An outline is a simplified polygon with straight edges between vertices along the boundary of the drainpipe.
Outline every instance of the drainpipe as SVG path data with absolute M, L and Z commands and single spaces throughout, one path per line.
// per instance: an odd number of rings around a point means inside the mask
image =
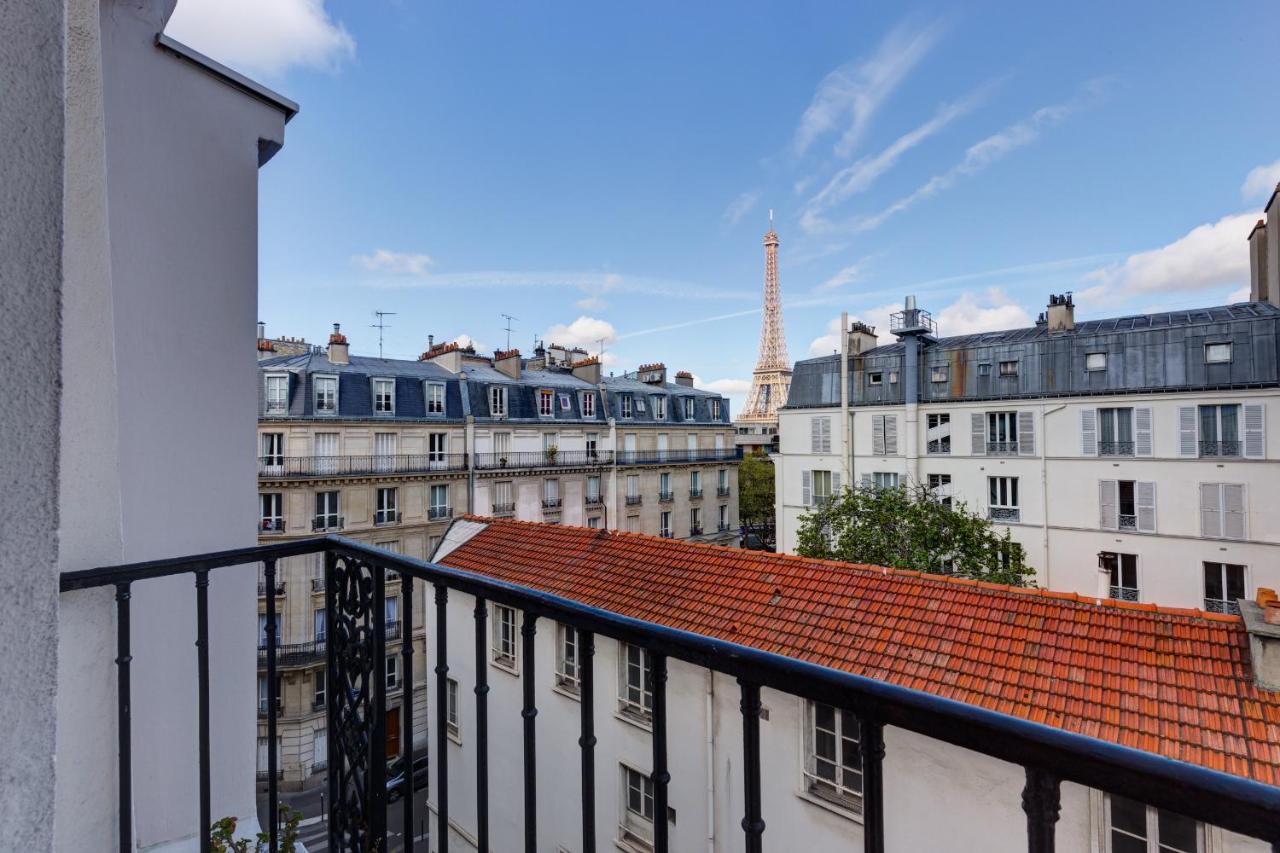
M 903 382 L 905 410 L 905 451 L 907 459 L 907 477 L 914 483 L 919 482 L 918 461 L 918 438 L 919 356 L 920 338 L 915 333 L 902 338 L 905 350 L 905 358 Z M 915 310 L 914 297 L 908 297 L 908 310 Z
M 1047 456 L 1048 442 L 1047 417 L 1067 407 L 1063 403 L 1051 409 L 1046 409 L 1042 403 L 1040 421 L 1040 451 L 1043 507 L 1042 516 L 1042 550 L 1044 571 L 1045 587 L 1049 589 L 1053 588 L 1050 581 L 1049 534 L 1049 488 L 1047 472 Z
M 716 853 L 715 842 L 716 810 L 715 779 L 714 765 L 715 751 L 714 716 L 714 670 L 706 669 L 705 725 L 706 747 L 706 799 L 707 803 L 706 834 L 706 845 L 707 853 Z
M 841 337 L 840 406 L 842 444 L 841 459 L 843 482 L 846 487 L 853 487 L 851 428 L 849 409 L 849 321 L 847 312 L 842 312 L 840 320 Z

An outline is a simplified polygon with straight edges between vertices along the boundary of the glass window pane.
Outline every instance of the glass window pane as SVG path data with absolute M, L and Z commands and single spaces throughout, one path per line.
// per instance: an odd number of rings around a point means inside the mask
M 1112 840 L 1110 853 L 1147 853 L 1147 846 L 1145 841 L 1137 838 L 1112 831 Z
M 1244 567 L 1239 565 L 1225 565 L 1225 573 L 1227 600 L 1236 600 L 1246 598 L 1244 579 Z
M 1197 829 L 1195 821 L 1184 816 L 1161 810 L 1158 813 L 1158 839 L 1160 846 L 1160 850 L 1177 851 L 1181 853 L 1196 853 L 1197 847 Z
M 1146 838 L 1146 805 L 1120 796 L 1110 795 L 1111 823 L 1113 830 L 1120 830 L 1140 838 Z
M 1208 599 L 1214 599 L 1219 600 L 1223 599 L 1223 590 L 1221 565 L 1216 563 L 1204 563 L 1205 583 L 1205 597 Z
M 1203 442 L 1213 442 L 1218 440 L 1217 419 L 1217 407 L 1213 406 L 1200 406 L 1200 440 Z

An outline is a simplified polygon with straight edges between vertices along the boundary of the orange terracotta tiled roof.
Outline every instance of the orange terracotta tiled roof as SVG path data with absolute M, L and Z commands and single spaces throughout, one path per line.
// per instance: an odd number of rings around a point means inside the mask
M 498 361 L 514 357 L 519 357 L 521 352 L 517 349 L 511 349 L 509 350 L 496 350 L 494 356 L 494 360 Z
M 763 553 L 617 532 L 484 518 L 467 518 L 488 526 L 443 558 L 443 564 L 538 589 L 621 614 L 824 665 L 1274 785 L 1280 785 L 1280 693 L 1261 691 L 1253 685 L 1246 630 L 1238 617 L 1097 600 L 1077 595 L 1015 588 L 906 571 Z

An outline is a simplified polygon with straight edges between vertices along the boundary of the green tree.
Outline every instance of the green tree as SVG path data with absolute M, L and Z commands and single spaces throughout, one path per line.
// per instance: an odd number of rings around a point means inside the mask
M 754 454 L 748 453 L 743 458 L 738 470 L 739 502 L 739 515 L 741 523 L 748 526 L 772 526 L 774 522 L 775 506 L 774 466 L 771 460 L 763 454 Z
M 957 501 L 946 507 L 923 485 L 907 485 L 895 488 L 847 488 L 802 517 L 798 538 L 798 553 L 805 556 L 956 575 L 962 577 L 1017 586 L 1031 586 L 1035 571 L 1027 566 L 1024 548 L 1012 540 L 1007 529 L 998 534 L 990 521 Z

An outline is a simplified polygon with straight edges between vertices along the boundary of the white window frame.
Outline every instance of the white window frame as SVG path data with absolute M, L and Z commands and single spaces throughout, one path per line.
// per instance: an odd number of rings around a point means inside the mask
M 999 362 L 999 366 L 998 375 L 1002 378 L 1008 378 L 1017 377 L 1019 373 L 1019 361 L 1015 359 L 1013 360 L 1003 360 Z M 1008 365 L 1012 365 L 1012 369 L 1006 369 Z
M 930 367 L 930 379 L 931 383 L 945 383 L 949 381 L 949 371 L 947 365 L 938 365 Z
M 489 408 L 490 416 L 496 418 L 503 418 L 507 417 L 508 409 L 508 390 L 506 386 L 502 385 L 491 385 L 489 388 Z
M 283 493 L 279 492 L 260 493 L 260 530 L 268 532 L 282 532 L 284 527 L 283 502 Z
M 494 666 L 514 675 L 519 675 L 520 629 L 518 622 L 518 611 L 514 608 L 494 602 L 491 606 L 491 661 Z
M 653 416 L 655 420 L 666 420 L 666 403 L 667 401 L 665 396 L 658 395 L 653 397 Z
M 718 422 L 721 418 L 721 401 L 717 398 L 712 398 L 709 402 L 710 407 L 711 419 Z
M 384 668 L 384 684 L 387 690 L 395 690 L 401 688 L 400 663 L 400 657 L 399 653 L 394 653 L 386 656 Z
M 1174 848 L 1162 845 L 1159 838 L 1159 808 L 1136 801 L 1132 801 L 1145 808 L 1146 837 L 1141 839 L 1124 830 L 1115 830 L 1126 837 L 1144 842 L 1148 853 L 1181 853 Z M 1111 805 L 1112 795 L 1103 793 L 1104 844 L 1103 849 L 1104 853 L 1113 853 L 1113 830 Z M 1205 853 L 1205 825 L 1196 820 L 1196 848 L 1188 853 Z
M 373 412 L 376 416 L 394 416 L 396 409 L 396 381 L 392 378 L 376 377 L 372 379 Z M 389 386 L 389 392 L 380 390 L 380 386 Z M 381 399 L 384 395 L 388 398 L 385 402 Z
M 632 406 L 633 402 L 631 394 L 624 394 L 619 397 L 620 407 L 620 415 L 624 418 L 632 418 Z
M 579 637 L 575 627 L 560 623 L 556 623 L 555 635 L 556 651 L 555 686 L 559 690 L 576 698 L 580 695 L 581 683 L 581 659 Z
M 727 530 L 729 525 L 728 506 L 727 504 L 720 504 L 718 511 L 718 529 L 722 531 Z
M 313 709 L 325 707 L 327 703 L 327 671 L 324 667 L 314 671 L 313 676 L 313 692 L 312 705 Z
M 1201 563 L 1202 571 L 1201 584 L 1203 591 L 1202 600 L 1205 611 L 1209 612 L 1235 614 L 1239 614 L 1238 601 L 1251 598 L 1250 587 L 1250 573 L 1248 564 L 1206 560 Z M 1240 568 L 1242 593 L 1234 602 L 1226 597 L 1228 589 L 1227 578 L 1227 569 L 1229 568 Z M 1207 594 L 1207 575 L 1211 566 L 1217 572 L 1222 591 L 1223 598 L 1217 599 L 1210 599 Z
M 317 416 L 336 417 L 339 411 L 339 379 L 337 375 L 318 375 L 313 375 L 313 411 Z M 324 396 L 322 392 L 322 383 L 326 385 L 330 382 L 332 383 L 332 408 L 322 408 L 320 404 Z
M 461 744 L 460 725 L 460 685 L 456 679 L 447 676 L 446 685 L 446 730 L 448 737 L 457 743 Z
M 1003 523 L 1017 522 L 1021 521 L 1021 513 L 1018 476 L 988 476 L 988 519 Z
M 1206 342 L 1204 345 L 1204 359 L 1206 364 L 1212 364 L 1231 363 L 1233 360 L 1233 343 L 1229 341 L 1220 341 L 1216 342 Z
M 266 415 L 283 415 L 288 413 L 289 397 L 289 373 L 273 373 L 264 375 L 264 411 Z M 279 389 L 278 402 L 273 402 L 273 384 L 280 384 L 284 386 Z
M 830 804 L 853 815 L 860 815 L 862 811 L 864 778 L 860 749 L 861 725 L 854 712 L 807 700 L 801 700 L 804 717 L 803 735 L 804 741 L 804 755 L 802 789 L 806 795 Z M 833 730 L 818 728 L 818 711 L 820 707 L 832 711 Z M 830 755 L 819 755 L 819 731 L 832 737 L 834 749 Z M 848 746 L 845 740 L 852 740 L 856 755 L 856 764 L 846 764 Z M 857 781 L 856 788 L 845 783 L 845 772 L 855 774 Z M 819 769 L 820 765 L 831 765 L 833 779 L 828 779 Z M 855 735 L 852 739 L 845 737 L 844 728 L 851 720 Z
M 872 484 L 877 490 L 892 489 L 898 488 L 900 484 L 900 476 L 898 472 L 872 472 Z
M 663 538 L 669 538 L 672 536 L 671 523 L 671 512 L 667 510 L 660 511 L 659 524 L 659 536 Z
M 688 421 L 695 420 L 695 415 L 696 409 L 695 398 L 688 396 L 682 398 L 683 416 L 683 420 Z
M 554 418 L 555 412 L 556 396 L 554 391 L 550 389 L 538 389 L 538 416 L 541 418 Z
M 439 519 L 449 517 L 449 484 L 432 484 L 429 488 L 427 494 L 429 519 Z M 439 495 L 443 495 L 443 502 L 437 499 Z
M 867 373 L 867 385 L 881 385 L 883 382 L 883 373 L 879 371 Z
M 595 392 L 588 391 L 582 393 L 582 413 L 584 417 L 595 417 Z
M 1086 372 L 1101 372 L 1106 370 L 1107 364 L 1107 352 L 1088 352 L 1085 357 L 1085 368 Z
M 951 418 L 949 413 L 926 413 L 926 452 L 930 455 L 951 455 Z M 930 434 L 936 431 L 936 435 L 931 438 Z
M 1109 584 L 1109 595 L 1110 599 L 1137 602 L 1141 602 L 1141 559 L 1139 554 L 1114 551 L 1104 551 L 1099 554 L 1100 562 L 1109 557 L 1113 558 L 1112 565 L 1106 567 L 1111 577 Z M 1125 576 L 1125 558 L 1132 558 L 1133 586 L 1124 585 Z
M 624 719 L 647 726 L 652 723 L 653 697 L 651 681 L 651 657 L 648 651 L 642 647 L 620 641 L 618 661 L 618 714 Z
M 374 525 L 382 525 L 395 523 L 399 521 L 398 509 L 398 487 L 377 487 L 375 491 L 375 508 Z
M 316 491 L 314 501 L 316 512 L 314 518 L 325 518 L 325 524 L 319 530 L 329 530 L 340 529 L 342 525 L 341 506 L 341 491 L 332 489 Z M 320 511 L 322 499 L 322 495 L 327 497 L 322 500 L 325 506 L 323 513 Z
M 621 801 L 619 809 L 619 846 L 626 849 L 652 850 L 654 827 L 655 809 L 653 781 L 651 775 L 620 762 L 620 787 Z M 639 809 L 633 808 L 633 793 Z
M 261 434 L 260 442 L 262 462 L 265 467 L 277 469 L 284 465 L 285 453 L 285 433 L 279 432 L 266 432 Z
M 444 383 L 434 382 L 425 382 L 424 390 L 425 411 L 427 415 L 444 415 L 446 411 L 446 387 Z
M 703 532 L 702 517 L 701 515 L 702 511 L 701 507 L 690 507 L 690 535 L 699 535 Z

